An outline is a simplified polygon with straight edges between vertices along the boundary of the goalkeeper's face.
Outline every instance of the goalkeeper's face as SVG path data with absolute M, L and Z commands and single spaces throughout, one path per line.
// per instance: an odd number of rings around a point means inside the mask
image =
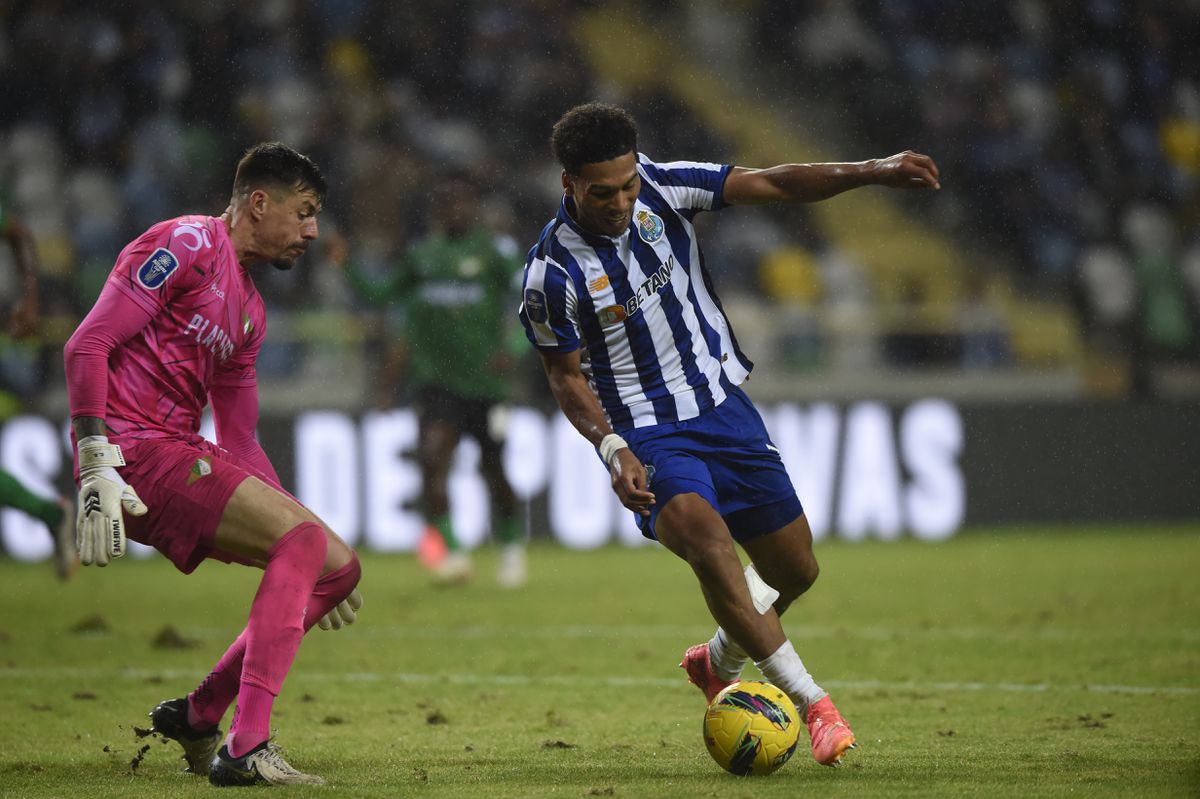
M 318 238 L 317 216 L 322 209 L 319 199 L 315 193 L 306 189 L 294 190 L 278 190 L 269 194 L 269 200 L 259 221 L 257 238 L 262 257 L 276 268 L 283 270 L 291 269 L 297 259 L 306 252 L 310 242 Z

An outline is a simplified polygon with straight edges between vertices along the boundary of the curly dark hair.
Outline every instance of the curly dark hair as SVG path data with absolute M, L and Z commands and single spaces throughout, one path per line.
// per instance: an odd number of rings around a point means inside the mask
M 577 175 L 585 165 L 610 160 L 630 152 L 636 152 L 637 142 L 637 128 L 632 116 L 624 109 L 600 103 L 593 102 L 574 107 L 568 111 L 555 123 L 550 141 L 555 158 L 569 174 Z
M 298 191 L 309 190 L 316 194 L 319 202 L 323 203 L 327 189 L 326 182 L 319 168 L 309 157 L 278 141 L 260 143 L 248 149 L 238 163 L 234 181 L 234 195 L 245 194 L 255 189 L 269 186 L 280 187 Z

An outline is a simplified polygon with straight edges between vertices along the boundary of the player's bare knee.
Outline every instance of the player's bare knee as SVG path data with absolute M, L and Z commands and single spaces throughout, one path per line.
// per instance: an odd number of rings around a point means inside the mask
M 736 557 L 727 531 L 711 524 L 703 516 L 689 513 L 680 508 L 669 506 L 659 515 L 657 529 L 660 540 L 677 555 L 687 562 L 699 576 L 729 556 Z
M 327 568 L 323 575 L 337 574 L 337 585 L 341 596 L 338 601 L 350 595 L 361 580 L 361 564 L 353 550 L 347 550 L 347 559 L 340 566 L 331 569 Z
M 810 558 L 794 564 L 792 568 L 773 575 L 779 585 L 772 584 L 780 593 L 782 599 L 788 603 L 808 591 L 816 581 L 819 574 L 819 567 L 815 559 Z
M 810 558 L 805 567 L 804 566 L 803 577 L 805 581 L 805 591 L 812 587 L 815 583 L 820 573 L 820 568 L 818 563 L 815 558 Z
M 810 551 L 804 555 L 790 558 L 769 560 L 759 557 L 755 562 L 755 567 L 764 581 L 772 588 L 779 592 L 780 596 L 776 603 L 777 608 L 782 607 L 786 608 L 794 600 L 809 590 L 816 581 L 819 574 L 819 565 Z
M 345 567 L 352 562 L 357 563 L 357 557 L 354 551 L 335 534 L 326 530 L 327 549 L 323 573 L 328 573 L 336 571 Z
M 697 529 L 694 535 L 687 537 L 678 554 L 687 562 L 700 581 L 708 586 L 718 584 L 730 574 L 736 572 L 740 575 L 741 570 L 737 555 L 726 536 L 711 534 L 705 535 Z

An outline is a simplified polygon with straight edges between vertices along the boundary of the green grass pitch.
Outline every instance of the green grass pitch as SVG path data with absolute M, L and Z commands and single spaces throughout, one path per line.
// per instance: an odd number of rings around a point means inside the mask
M 287 789 L 288 795 L 379 797 L 661 797 L 1196 796 L 1200 789 L 1200 528 L 1194 526 L 972 531 L 945 543 L 819 543 L 822 578 L 785 618 L 785 626 L 809 668 L 849 719 L 861 743 L 840 770 L 817 766 L 804 749 L 772 777 L 740 779 L 721 772 L 707 756 L 700 734 L 704 703 L 676 666 L 683 649 L 711 634 L 712 626 L 687 566 L 657 547 L 573 552 L 542 544 L 531 551 L 531 583 L 521 591 L 503 591 L 492 581 L 493 551 L 476 553 L 476 581 L 460 589 L 436 589 L 410 556 L 365 555 L 362 590 L 366 601 L 358 625 L 340 632 L 311 632 L 275 706 L 273 728 L 294 765 L 326 777 L 327 787 Z M 84 570 L 69 584 L 56 583 L 50 565 L 0 564 L 0 797 L 211 796 L 207 781 L 183 773 L 177 745 L 136 737 L 154 703 L 189 691 L 239 630 L 258 579 L 252 570 L 209 563 L 187 579 L 158 558 Z

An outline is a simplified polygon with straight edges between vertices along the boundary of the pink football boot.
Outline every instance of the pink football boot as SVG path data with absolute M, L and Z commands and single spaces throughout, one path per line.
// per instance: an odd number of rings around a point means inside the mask
M 837 766 L 846 750 L 855 747 L 855 736 L 833 703 L 828 695 L 808 707 L 806 720 L 812 743 L 813 758 L 822 765 Z
M 707 642 L 690 647 L 685 653 L 679 666 L 685 669 L 688 680 L 702 691 L 709 703 L 722 690 L 735 681 L 725 681 L 716 675 L 711 665 L 709 647 Z

